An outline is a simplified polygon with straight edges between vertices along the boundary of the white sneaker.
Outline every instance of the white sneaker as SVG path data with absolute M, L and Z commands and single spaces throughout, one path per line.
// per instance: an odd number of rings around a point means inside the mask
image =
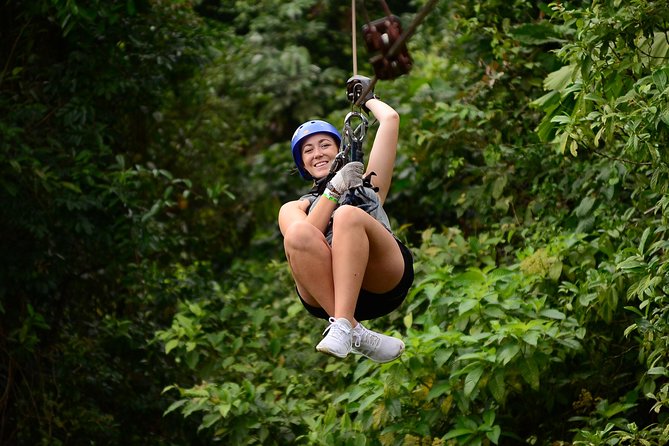
M 339 358 L 345 358 L 351 350 L 352 346 L 352 329 L 351 324 L 347 319 L 343 318 L 336 319 L 330 316 L 329 320 L 330 324 L 322 334 L 328 333 L 316 347 L 316 350 Z
M 376 362 L 381 363 L 389 362 L 398 358 L 404 352 L 405 346 L 401 340 L 393 337 L 377 333 L 364 327 L 360 322 L 352 331 L 353 339 L 352 353 L 360 354 Z

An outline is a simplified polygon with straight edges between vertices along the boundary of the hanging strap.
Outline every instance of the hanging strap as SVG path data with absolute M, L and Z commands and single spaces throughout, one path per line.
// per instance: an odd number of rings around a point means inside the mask
M 356 32 L 357 28 L 356 21 L 356 1 L 352 0 L 351 6 L 352 40 L 352 47 L 353 69 L 353 76 L 357 75 L 357 39 Z

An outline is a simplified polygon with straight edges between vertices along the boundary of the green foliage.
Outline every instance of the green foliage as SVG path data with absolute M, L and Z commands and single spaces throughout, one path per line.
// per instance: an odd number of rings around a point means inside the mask
M 78 3 L 41 1 L 3 3 L 3 69 L 0 79 L 0 132 L 0 200 L 3 204 L 0 280 L 2 323 L 3 428 L 0 442 L 11 444 L 59 444 L 84 441 L 109 444 L 172 444 L 171 436 L 183 436 L 182 424 L 160 426 L 162 403 L 155 398 L 164 384 L 154 376 L 167 378 L 180 375 L 157 350 L 145 344 L 171 306 L 167 300 L 147 297 L 147 291 L 162 273 L 156 272 L 188 243 L 175 217 L 179 197 L 189 194 L 192 183 L 169 172 L 147 153 L 150 115 L 162 106 L 164 94 L 181 80 L 192 75 L 204 60 L 203 49 L 208 36 L 193 32 L 199 21 L 184 3 L 127 1 Z M 138 418 L 146 422 L 142 427 L 134 423 Z
M 619 2 L 599 2 L 589 9 L 571 10 L 559 5 L 555 7 L 561 19 L 576 31 L 574 41 L 562 47 L 557 55 L 568 64 L 546 77 L 545 86 L 549 93 L 535 103 L 547 112 L 538 133 L 546 139 L 554 133 L 562 153 L 569 151 L 576 156 L 579 147 L 592 150 L 602 150 L 605 156 L 626 158 L 633 162 L 662 161 L 662 155 L 658 148 L 667 137 L 666 94 L 667 79 L 666 64 L 669 49 L 664 28 L 667 17 L 666 5 L 655 2 L 638 1 L 623 5 Z
M 528 180 L 522 173 L 544 163 L 555 162 L 545 158 L 545 148 L 532 131 L 541 116 L 528 108 L 527 103 L 540 89 L 544 75 L 559 65 L 551 51 L 561 39 L 562 29 L 545 16 L 548 10 L 545 4 L 536 5 L 532 2 L 467 2 L 457 5 L 441 5 L 443 19 L 435 26 L 442 30 L 438 41 L 433 41 L 434 35 L 416 36 L 414 55 L 417 62 L 411 77 L 398 81 L 406 84 L 392 90 L 392 97 L 398 97 L 398 103 L 410 103 L 411 112 L 403 128 L 403 147 L 409 148 L 409 156 L 400 158 L 398 176 L 402 186 L 389 204 L 391 212 L 414 216 L 411 222 L 423 229 L 437 221 L 457 224 L 467 231 L 483 229 L 488 221 L 518 222 L 527 203 L 532 197 L 523 193 Z M 404 195 L 404 184 L 410 184 L 410 198 Z
M 484 237 L 469 240 L 452 249 L 457 230 L 446 236 L 426 232 L 417 265 L 421 278 L 414 287 L 401 322 L 406 331 L 407 352 L 401 361 L 380 366 L 366 360 L 355 363 L 328 360 L 326 367 L 314 365 L 326 361 L 313 353 L 310 343 L 317 342 L 311 317 L 304 321 L 303 310 L 293 295 L 284 264 L 276 264 L 261 273 L 253 264 L 244 264 L 244 270 L 252 272 L 252 283 L 236 278 L 237 285 L 199 302 L 185 301 L 170 329 L 159 332 L 157 339 L 164 343 L 166 351 L 196 371 L 203 381 L 190 388 L 177 387 L 180 396 L 167 411 L 180 410 L 185 416 L 201 412 L 201 429 L 211 429 L 217 439 L 248 444 L 299 440 L 309 444 L 342 444 L 360 437 L 373 444 L 397 444 L 408 435 L 458 440 L 462 444 L 498 443 L 503 428 L 494 420 L 512 394 L 540 390 L 543 376 L 579 349 L 585 332 L 574 319 L 553 308 L 542 289 L 546 281 L 555 281 L 554 273 L 521 263 L 508 268 L 470 268 L 454 274 L 454 262 L 444 262 L 445 257 L 462 253 L 471 266 L 478 256 L 487 262 L 487 253 L 501 241 Z M 303 432 L 292 440 L 285 435 Z M 327 404 L 332 408 L 320 415 Z
M 321 445 L 668 444 L 669 359 L 667 227 L 668 58 L 666 2 L 605 0 L 555 3 L 493 0 L 439 3 L 408 43 L 415 64 L 409 76 L 377 84 L 376 92 L 399 110 L 402 117 L 397 173 L 386 208 L 414 247 L 417 279 L 405 305 L 372 328 L 403 337 L 408 349 L 399 361 L 380 365 L 358 358 L 339 361 L 313 352 L 323 326 L 307 315 L 295 296 L 276 225 L 277 207 L 301 193 L 305 185 L 294 175 L 287 142 L 296 124 L 316 116 L 340 123 L 347 106 L 342 91 L 351 66 L 349 4 L 311 0 L 242 2 L 117 0 L 5 2 L 0 8 L 2 70 L 0 74 L 0 231 L 0 312 L 1 442 L 11 444 L 317 444 Z M 389 2 L 407 24 L 422 2 Z M 372 74 L 359 41 L 360 74 Z
M 415 287 L 406 306 L 387 320 L 408 342 L 403 361 L 379 366 L 363 362 L 352 369 L 354 385 L 342 385 L 333 397 L 336 405 L 314 421 L 302 420 L 312 433 L 298 438 L 310 444 L 338 444 L 347 440 L 338 427 L 344 425 L 349 436 L 364 432 L 366 444 L 482 444 L 506 438 L 543 445 L 577 433 L 574 442 L 612 443 L 661 438 L 666 425 L 666 346 L 664 332 L 664 212 L 662 164 L 652 159 L 596 153 L 573 161 L 563 157 L 571 143 L 560 146 L 560 121 L 555 116 L 589 101 L 571 97 L 582 90 L 569 89 L 569 71 L 559 69 L 561 59 L 575 51 L 569 42 L 590 39 L 610 28 L 568 18 L 570 14 L 592 17 L 604 9 L 616 20 L 642 19 L 650 10 L 640 1 L 621 9 L 618 4 L 529 8 L 524 2 L 507 3 L 501 15 L 494 2 L 460 5 L 457 12 L 429 18 L 425 28 L 453 31 L 420 35 L 413 41 L 430 45 L 412 47 L 417 70 L 381 90 L 406 106 L 395 198 L 388 203 L 392 214 L 419 227 L 453 222 L 462 228 L 423 232 Z M 621 112 L 615 119 L 650 122 L 650 127 L 632 126 L 664 139 L 661 115 L 651 113 L 663 98 L 661 91 L 643 90 L 648 110 L 628 116 Z M 651 400 L 657 423 L 637 429 Z M 601 76 L 588 77 L 594 83 L 621 71 L 621 66 L 609 63 Z M 662 82 L 661 69 L 656 65 L 643 82 Z M 624 90 L 592 84 L 608 94 L 624 94 Z M 542 97 L 541 87 L 560 92 Z M 657 26 L 658 20 L 645 21 L 644 26 Z M 629 97 L 630 103 L 640 104 L 640 97 Z M 582 54 L 596 54 L 591 46 Z M 657 169 L 649 175 L 651 162 Z
M 177 363 L 189 368 L 199 379 L 192 387 L 176 385 L 166 387 L 167 396 L 178 390 L 178 396 L 165 413 L 179 410 L 184 416 L 199 415 L 201 429 L 208 430 L 216 440 L 232 444 L 286 444 L 296 442 L 299 437 L 307 436 L 333 397 L 328 388 L 336 388 L 350 382 L 351 365 L 329 362 L 312 348 L 317 341 L 317 334 L 312 320 L 303 317 L 303 308 L 294 295 L 288 271 L 283 263 L 245 263 L 229 272 L 230 280 L 225 285 L 211 280 L 206 291 L 197 293 L 197 297 L 184 299 L 169 328 L 158 332 L 156 338 Z M 179 271 L 180 281 L 197 280 L 196 271 Z M 324 417 L 334 423 L 333 414 Z M 348 435 L 344 428 L 340 435 Z
M 666 37 L 666 5 L 647 1 L 624 2 L 607 1 L 594 3 L 592 8 L 575 9 L 559 5 L 554 7 L 564 24 L 574 29 L 574 40 L 561 48 L 557 55 L 567 64 L 546 78 L 544 85 L 549 92 L 533 103 L 546 112 L 538 130 L 539 136 L 554 143 L 558 151 L 583 158 L 583 151 L 592 153 L 604 161 L 596 164 L 619 165 L 619 172 L 624 172 L 623 193 L 630 201 L 600 203 L 597 212 L 618 223 L 599 235 L 597 243 L 610 260 L 598 264 L 597 272 L 582 282 L 580 299 L 605 299 L 599 311 L 610 323 L 621 316 L 620 301 L 626 302 L 625 311 L 632 312 L 622 319 L 629 322 L 620 325 L 626 336 L 638 334 L 638 358 L 647 370 L 639 378 L 637 389 L 656 403 L 652 410 L 659 415 L 659 427 L 650 425 L 639 430 L 634 423 L 612 430 L 612 426 L 602 427 L 587 444 L 637 441 L 642 444 L 664 430 L 666 417 L 660 410 L 667 405 L 661 394 L 666 391 L 664 369 L 666 364 L 665 279 L 666 262 L 664 253 L 666 220 L 663 195 L 667 184 L 665 155 L 661 149 L 667 142 L 666 101 L 666 62 L 669 55 Z M 659 436 L 658 444 L 666 443 Z

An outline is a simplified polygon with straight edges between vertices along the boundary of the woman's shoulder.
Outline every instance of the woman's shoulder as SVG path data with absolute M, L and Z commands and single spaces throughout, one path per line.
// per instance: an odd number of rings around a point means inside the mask
M 307 200 L 308 201 L 311 203 L 312 203 L 316 200 L 317 196 L 317 194 L 312 191 L 308 193 L 303 195 L 296 200 L 297 201 Z

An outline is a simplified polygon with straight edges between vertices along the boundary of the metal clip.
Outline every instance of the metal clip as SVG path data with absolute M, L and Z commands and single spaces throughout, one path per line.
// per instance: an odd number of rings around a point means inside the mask
M 344 135 L 349 138 L 353 142 L 358 143 L 362 143 L 365 139 L 368 127 L 368 121 L 366 117 L 361 113 L 357 112 L 349 112 L 346 116 L 344 122 Z M 361 121 L 355 129 L 352 129 L 351 122 L 355 117 Z
M 346 116 L 344 122 L 344 128 L 343 132 L 344 138 L 350 142 L 349 147 L 349 161 L 356 161 L 363 162 L 363 156 L 362 145 L 366 137 L 368 126 L 368 120 L 362 113 L 356 112 L 349 112 Z M 353 119 L 359 119 L 360 123 L 354 128 L 352 126 Z
M 362 113 L 356 112 L 349 112 L 344 119 L 344 127 L 342 131 L 342 136 L 340 149 L 332 164 L 329 172 L 332 174 L 336 173 L 344 165 L 352 161 L 363 161 L 363 156 L 362 145 L 366 137 L 368 128 L 368 120 Z M 359 119 L 360 123 L 354 128 L 351 122 L 355 119 Z

